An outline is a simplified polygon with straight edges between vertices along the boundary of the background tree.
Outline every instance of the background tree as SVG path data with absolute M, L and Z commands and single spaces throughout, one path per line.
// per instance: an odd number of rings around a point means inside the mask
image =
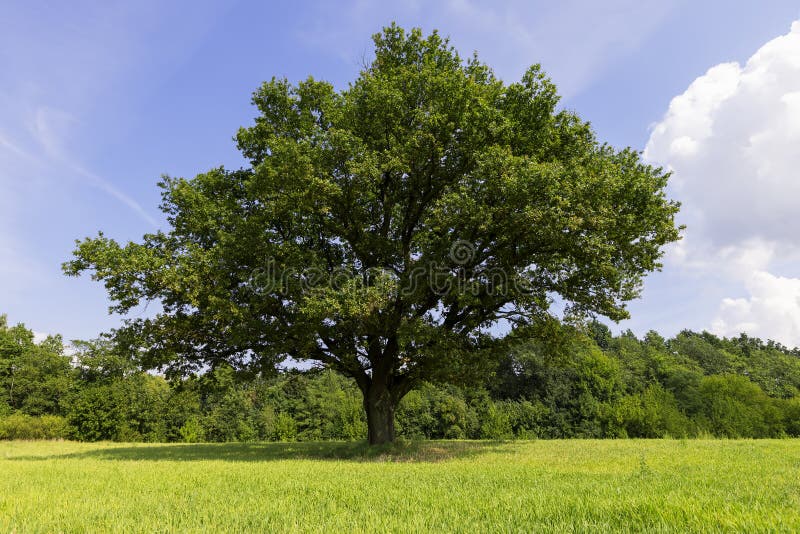
M 678 437 L 710 436 L 760 438 L 800 435 L 800 358 L 797 350 L 743 335 L 728 339 L 686 330 L 668 340 L 651 331 L 640 339 L 629 331 L 616 336 L 599 323 L 571 325 L 550 321 L 545 335 L 516 342 L 504 352 L 493 372 L 471 385 L 436 384 L 426 380 L 399 401 L 396 414 L 397 434 L 410 438 L 447 439 Z M 330 369 L 286 369 L 256 377 L 223 363 L 210 370 L 171 380 L 138 369 L 109 338 L 72 342 L 66 357 L 58 335 L 35 344 L 33 333 L 23 325 L 8 327 L 0 314 L 0 354 L 5 370 L 13 359 L 16 376 L 12 406 L 6 402 L 11 377 L 4 374 L 0 383 L 0 439 L 60 439 L 134 441 L 275 441 L 360 440 L 368 434 L 361 393 L 353 381 Z
M 6 316 L 0 314 L 0 415 L 14 410 L 29 415 L 56 414 L 60 415 L 63 411 L 63 401 L 73 382 L 72 370 L 69 357 L 64 354 L 63 344 L 60 336 L 48 336 L 38 344 L 34 340 L 34 333 L 21 324 L 12 327 L 8 326 Z
M 143 301 L 159 301 L 163 310 L 152 319 L 129 319 L 116 337 L 131 344 L 143 365 L 181 374 L 226 362 L 236 369 L 258 373 L 287 358 L 315 361 L 354 379 L 363 395 L 370 444 L 394 439 L 394 411 L 401 398 L 422 380 L 448 381 L 478 373 L 507 328 L 491 328 L 504 320 L 515 332 L 548 317 L 553 295 L 559 295 L 570 313 L 598 313 L 616 320 L 626 317 L 625 302 L 638 295 L 643 275 L 659 267 L 662 246 L 679 238 L 673 219 L 679 207 L 664 196 L 668 174 L 643 164 L 635 150 L 616 150 L 598 142 L 588 124 L 570 111 L 557 110 L 557 90 L 536 65 L 519 82 L 506 85 L 475 57 L 465 61 L 438 33 L 407 32 L 393 25 L 374 37 L 375 57 L 344 91 L 311 78 L 296 85 L 275 78 L 256 91 L 252 100 L 260 112 L 253 126 L 239 130 L 236 142 L 251 165 L 239 170 L 215 169 L 191 179 L 166 177 L 161 184 L 169 231 L 145 235 L 143 242 L 123 246 L 102 235 L 80 242 L 64 272 L 74 276 L 88 270 L 105 284 L 117 312 L 124 314 Z

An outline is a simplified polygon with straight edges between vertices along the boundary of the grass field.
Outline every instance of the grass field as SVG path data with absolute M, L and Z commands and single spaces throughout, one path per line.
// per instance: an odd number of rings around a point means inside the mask
M 362 445 L 340 443 L 159 445 L 53 442 L 0 442 L 0 532 L 192 531 L 358 531 L 362 532 L 455 531 L 467 532 L 552 530 L 565 531 L 800 531 L 800 441 L 648 440 L 592 441 L 571 440 L 498 443 L 452 442 L 401 443 L 387 450 L 371 451 Z

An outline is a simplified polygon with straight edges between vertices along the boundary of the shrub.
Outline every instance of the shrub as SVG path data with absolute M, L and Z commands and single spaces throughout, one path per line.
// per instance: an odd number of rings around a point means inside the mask
M 282 412 L 276 415 L 274 422 L 274 432 L 272 439 L 280 441 L 293 441 L 297 436 L 297 423 L 289 414 Z
M 674 396 L 659 384 L 650 384 L 642 393 L 623 397 L 608 408 L 606 437 L 659 438 L 668 436 L 677 437 L 685 437 L 694 433 L 690 421 L 680 410 Z
M 549 410 L 540 402 L 533 403 L 527 400 L 520 401 L 501 401 L 497 402 L 499 409 L 504 412 L 511 426 L 513 434 L 518 438 L 523 439 L 533 439 L 544 436 L 544 432 L 545 422 L 549 414 Z
M 481 414 L 479 436 L 482 439 L 510 439 L 514 437 L 511 421 L 507 410 L 503 409 L 506 405 L 501 402 L 495 403 L 493 402 L 488 405 L 486 410 Z
M 204 441 L 205 436 L 203 427 L 197 417 L 190 417 L 183 425 L 180 429 L 179 432 L 182 441 L 186 443 L 198 443 Z
M 796 397 L 791 399 L 783 399 L 779 400 L 784 421 L 783 425 L 787 435 L 796 437 L 800 436 L 800 397 Z
M 703 409 L 698 417 L 699 423 L 716 436 L 734 438 L 777 437 L 784 434 L 780 413 L 773 400 L 768 397 L 758 386 L 744 377 L 734 375 L 704 376 L 699 389 L 699 394 L 703 400 Z
M 70 437 L 82 441 L 90 441 L 113 440 L 118 439 L 119 430 L 125 422 L 120 409 L 120 403 L 115 391 L 111 386 L 101 385 L 92 385 L 74 394 L 68 402 L 67 419 L 70 426 Z
M 401 401 L 396 412 L 396 425 L 398 434 L 413 439 L 430 438 L 434 432 L 434 428 L 437 424 L 436 419 L 431 410 L 429 399 L 420 388 L 409 392 Z
M 66 421 L 63 417 L 49 415 L 37 416 L 32 416 L 19 413 L 0 418 L 0 439 L 5 440 L 33 440 L 56 439 L 63 439 L 67 437 L 69 429 Z

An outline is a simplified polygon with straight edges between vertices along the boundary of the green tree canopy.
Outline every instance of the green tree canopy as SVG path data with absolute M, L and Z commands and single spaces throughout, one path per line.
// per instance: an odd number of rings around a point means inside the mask
M 144 365 L 181 373 L 226 361 L 238 369 L 264 370 L 287 358 L 316 361 L 353 378 L 363 393 L 371 444 L 394 439 L 394 409 L 401 398 L 421 380 L 446 380 L 476 372 L 499 337 L 491 327 L 502 320 L 520 329 L 549 316 L 554 295 L 567 305 L 568 312 L 600 314 L 616 320 L 627 317 L 625 303 L 639 294 L 643 275 L 658 268 L 663 245 L 680 237 L 673 218 L 679 207 L 665 196 L 668 173 L 643 164 L 637 152 L 599 143 L 590 127 L 573 112 L 557 109 L 558 91 L 537 65 L 530 68 L 519 83 L 505 84 L 475 57 L 465 60 L 436 32 L 427 36 L 392 25 L 376 36 L 374 58 L 345 90 L 311 78 L 296 85 L 274 78 L 257 89 L 252 100 L 260 112 L 253 126 L 239 130 L 236 143 L 250 165 L 238 170 L 215 169 L 191 179 L 165 177 L 160 184 L 170 229 L 145 236 L 142 242 L 122 245 L 102 235 L 81 241 L 64 271 L 71 276 L 87 271 L 104 283 L 114 303 L 112 310 L 123 314 L 146 300 L 161 303 L 161 312 L 151 319 L 129 319 L 116 337 L 131 342 Z
M 31 415 L 39 415 L 48 413 L 59 414 L 62 410 L 61 404 L 72 383 L 72 369 L 69 356 L 65 355 L 61 336 L 48 336 L 40 342 L 35 342 L 34 333 L 22 324 L 8 326 L 6 315 L 0 315 L 0 415 L 7 411 L 18 411 Z

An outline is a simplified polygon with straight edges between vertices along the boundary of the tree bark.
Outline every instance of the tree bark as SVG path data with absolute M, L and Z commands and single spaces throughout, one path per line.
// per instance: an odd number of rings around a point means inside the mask
M 383 384 L 379 381 L 372 380 L 364 394 L 364 406 L 367 418 L 368 432 L 368 441 L 370 445 L 378 445 L 393 442 L 395 438 L 394 416 L 397 400 L 390 390 L 387 384 Z

